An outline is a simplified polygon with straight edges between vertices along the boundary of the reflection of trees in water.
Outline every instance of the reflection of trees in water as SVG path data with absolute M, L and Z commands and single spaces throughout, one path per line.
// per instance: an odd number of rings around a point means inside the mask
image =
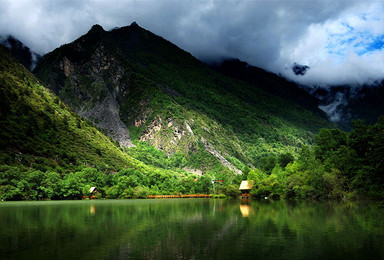
M 145 257 L 160 256 L 167 258 L 193 258 L 200 259 L 203 257 L 210 257 L 212 252 L 215 252 L 222 242 L 229 238 L 233 238 L 233 231 L 237 224 L 237 217 L 234 213 L 234 209 L 238 206 L 237 201 L 234 205 L 228 204 L 221 200 L 208 200 L 202 205 L 198 202 L 195 209 L 190 210 L 182 209 L 178 212 L 179 216 L 169 216 L 169 221 L 160 225 L 156 231 L 158 235 L 157 239 L 152 241 L 152 246 L 144 250 Z M 191 211 L 198 214 L 190 215 Z
M 96 201 L 27 203 L 23 206 L 0 207 L 0 219 L 2 226 L 0 233 L 0 256 L 7 256 L 15 254 L 32 258 L 43 253 L 47 258 L 57 256 L 77 257 L 83 259 L 104 256 L 117 259 L 131 257 L 148 258 L 173 256 L 183 258 L 228 258 L 228 256 L 277 257 L 288 255 L 298 258 L 311 255 L 313 248 L 319 248 L 319 258 L 336 249 L 336 255 L 356 253 L 370 243 L 372 252 L 376 254 L 382 253 L 384 222 L 382 218 L 383 209 L 378 210 L 373 204 L 343 203 L 321 203 L 313 202 L 293 203 L 281 201 L 251 201 L 247 204 L 242 204 L 236 200 L 184 199 L 186 200 Z
M 248 230 L 245 240 L 256 249 L 260 251 L 254 251 L 254 256 L 266 257 L 275 258 L 300 258 L 311 257 L 317 248 L 317 257 L 324 258 L 329 257 L 332 253 L 335 258 L 339 257 L 344 258 L 349 255 L 353 258 L 357 256 L 362 257 L 366 256 L 362 249 L 363 241 L 372 241 L 372 234 L 377 238 L 372 245 L 373 249 L 373 255 L 382 255 L 384 252 L 380 244 L 383 243 L 383 233 L 384 222 L 380 216 L 384 210 L 378 210 L 374 204 L 345 203 L 329 202 L 301 202 L 299 203 L 280 201 L 275 202 L 262 200 L 263 201 L 253 201 L 248 204 L 251 208 L 251 213 L 248 218 Z M 243 249 L 246 253 L 251 246 Z

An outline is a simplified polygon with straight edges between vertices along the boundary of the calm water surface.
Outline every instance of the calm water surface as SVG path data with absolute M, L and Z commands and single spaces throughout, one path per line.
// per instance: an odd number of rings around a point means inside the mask
M 238 200 L 185 199 L 166 199 L 162 200 L 109 200 L 87 201 L 23 202 L 0 202 L 0 259 L 384 259 L 384 210 L 377 208 L 376 204 L 354 202 L 346 203 L 326 203 L 314 202 L 292 203 L 281 201 L 252 201 L 245 204 Z

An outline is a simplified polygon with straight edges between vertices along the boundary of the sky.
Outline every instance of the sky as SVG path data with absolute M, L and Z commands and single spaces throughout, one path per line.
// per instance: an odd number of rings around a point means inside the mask
M 37 53 L 42 54 L 49 52 L 63 44 L 73 41 L 85 33 L 95 24 L 100 24 L 106 30 L 129 25 L 135 21 L 142 27 L 172 42 L 203 61 L 215 61 L 226 58 L 236 58 L 280 75 L 304 85 L 326 87 L 332 85 L 349 84 L 353 86 L 361 84 L 374 84 L 384 78 L 384 1 L 359 1 L 349 0 L 345 1 L 325 0 L 270 0 L 266 1 L 246 0 L 237 1 L 217 0 L 76 0 L 0 0 L 0 35 L 12 34 Z M 310 66 L 305 75 L 295 75 L 291 68 L 294 63 Z

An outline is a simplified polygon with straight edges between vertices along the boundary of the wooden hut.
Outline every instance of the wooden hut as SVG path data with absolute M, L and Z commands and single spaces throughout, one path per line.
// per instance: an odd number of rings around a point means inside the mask
M 251 197 L 251 196 L 250 192 L 253 185 L 253 181 L 243 180 L 240 185 L 239 189 L 242 193 L 242 198 L 247 198 Z
M 90 193 L 89 191 L 90 194 L 94 193 L 98 192 L 97 191 L 96 187 L 90 187 Z
M 90 194 L 89 198 L 91 199 L 95 199 L 98 194 L 98 191 L 96 187 L 90 187 L 89 194 L 90 192 Z

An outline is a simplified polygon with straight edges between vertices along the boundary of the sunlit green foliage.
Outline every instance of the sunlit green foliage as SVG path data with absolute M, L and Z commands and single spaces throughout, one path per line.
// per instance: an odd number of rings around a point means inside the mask
M 375 125 L 367 125 L 360 121 L 355 122 L 355 129 L 348 133 L 335 129 L 322 129 L 316 137 L 316 142 L 313 148 L 304 145 L 299 154 L 298 159 L 281 168 L 277 165 L 271 172 L 270 167 L 251 170 L 248 175 L 248 180 L 254 180 L 254 185 L 251 193 L 256 197 L 279 197 L 301 199 L 338 199 L 363 198 L 384 199 L 384 173 L 382 152 L 384 152 L 384 117 L 380 117 Z M 287 156 L 282 154 L 280 158 Z
M 36 200 L 59 199 L 80 199 L 84 196 L 89 196 L 90 187 L 97 187 L 96 197 L 123 199 L 134 198 L 145 198 L 149 195 L 194 194 L 225 194 L 230 197 L 237 197 L 239 194 L 237 182 L 230 183 L 229 180 L 212 184 L 214 177 L 208 174 L 197 178 L 196 175 L 186 173 L 182 174 L 168 173 L 160 171 L 156 171 L 150 174 L 144 174 L 140 171 L 131 168 L 122 170 L 113 174 L 104 173 L 94 168 L 84 168 L 79 171 L 73 172 L 63 175 L 50 171 L 43 172 L 38 170 L 30 170 L 24 171 L 18 167 L 4 166 L 0 166 L 0 200 Z

